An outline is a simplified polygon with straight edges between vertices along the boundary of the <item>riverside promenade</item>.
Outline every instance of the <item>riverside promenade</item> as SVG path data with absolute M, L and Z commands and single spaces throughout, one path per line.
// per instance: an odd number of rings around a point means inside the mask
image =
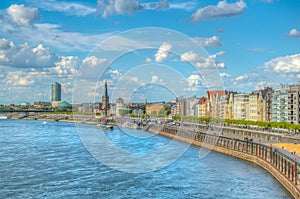
M 209 130 L 209 133 L 205 132 L 199 128 L 198 129 L 192 128 L 190 124 L 186 124 L 181 126 L 159 125 L 153 125 L 149 130 L 150 132 L 188 143 L 214 151 L 245 160 L 256 164 L 267 171 L 277 179 L 294 198 L 300 198 L 299 174 L 300 172 L 299 167 L 300 163 L 298 160 L 296 155 L 288 153 L 283 150 L 273 147 L 272 144 L 267 145 L 267 144 L 255 142 L 247 137 L 245 139 L 241 139 L 230 137 L 225 137 L 219 129 Z M 239 129 L 240 133 L 244 133 L 243 130 Z M 233 129 L 234 132 L 239 130 Z M 228 127 L 225 131 L 229 131 Z M 216 135 L 212 134 L 216 131 Z M 219 133 L 222 135 L 217 135 Z

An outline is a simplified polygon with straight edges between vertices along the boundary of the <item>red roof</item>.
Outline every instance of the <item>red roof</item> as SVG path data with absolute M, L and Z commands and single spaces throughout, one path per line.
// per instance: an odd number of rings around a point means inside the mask
M 198 104 L 207 104 L 207 100 L 206 97 L 201 97 L 199 100 Z
M 211 99 L 211 96 L 215 96 L 217 93 L 219 97 L 225 95 L 229 94 L 228 93 L 228 91 L 226 90 L 216 90 L 214 91 L 207 91 L 207 98 L 210 99 Z

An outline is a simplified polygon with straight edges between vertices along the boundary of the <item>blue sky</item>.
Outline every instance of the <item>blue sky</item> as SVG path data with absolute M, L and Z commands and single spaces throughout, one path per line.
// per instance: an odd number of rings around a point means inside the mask
M 188 97 L 195 95 L 202 96 L 207 89 L 220 88 L 242 92 L 248 92 L 268 86 L 277 87 L 283 83 L 298 83 L 300 75 L 300 0 L 209 0 L 204 1 L 160 0 L 155 1 L 129 0 L 99 0 L 77 1 L 39 0 L 7 1 L 3 0 L 0 5 L 0 80 L 2 85 L 0 89 L 0 104 L 42 101 L 50 101 L 50 92 L 51 84 L 56 81 L 63 85 L 63 99 L 72 102 L 89 102 L 100 101 L 104 80 L 108 81 L 112 100 L 121 96 L 128 101 L 157 101 L 170 100 L 180 95 Z M 152 35 L 142 31 L 141 36 L 136 32 L 141 30 L 153 31 Z M 158 31 L 146 27 L 157 27 Z M 132 49 L 128 53 L 124 48 Z M 189 43 L 189 37 L 193 42 Z M 101 49 L 105 45 L 105 50 Z

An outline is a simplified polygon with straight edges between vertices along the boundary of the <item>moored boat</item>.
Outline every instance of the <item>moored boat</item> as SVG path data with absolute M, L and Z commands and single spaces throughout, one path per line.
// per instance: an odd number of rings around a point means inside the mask
M 0 120 L 5 120 L 9 118 L 6 116 L 0 116 Z
M 112 125 L 102 124 L 97 124 L 96 127 L 101 129 L 108 130 L 112 130 L 113 128 L 113 126 Z

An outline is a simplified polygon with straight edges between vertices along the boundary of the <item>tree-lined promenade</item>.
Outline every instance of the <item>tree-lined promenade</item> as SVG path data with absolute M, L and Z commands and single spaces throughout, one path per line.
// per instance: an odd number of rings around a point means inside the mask
M 247 126 L 251 127 L 255 126 L 261 129 L 266 130 L 272 130 L 277 131 L 286 129 L 287 130 L 292 130 L 299 133 L 300 131 L 300 125 L 288 123 L 286 122 L 262 122 L 258 121 L 238 120 L 223 119 L 215 118 L 204 118 L 185 116 L 173 116 L 173 119 L 176 120 L 188 120 L 198 122 L 204 122 L 208 123 L 211 122 L 227 124 L 236 125 L 240 125 L 240 127 L 247 127 Z

